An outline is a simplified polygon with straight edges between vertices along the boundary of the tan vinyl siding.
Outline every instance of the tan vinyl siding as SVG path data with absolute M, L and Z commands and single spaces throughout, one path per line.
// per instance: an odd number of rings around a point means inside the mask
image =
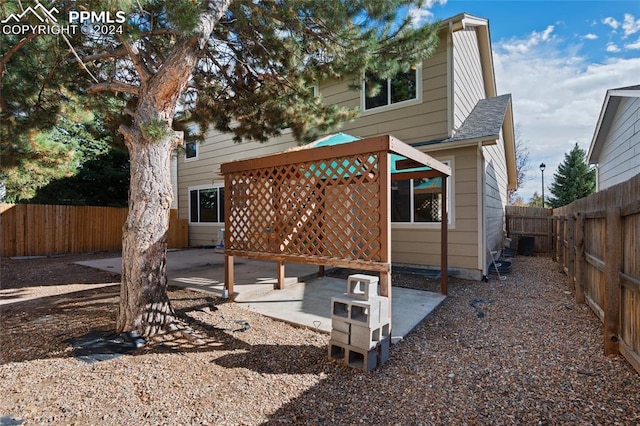
M 452 218 L 449 228 L 449 244 L 448 251 L 450 268 L 455 269 L 476 270 L 474 278 L 478 280 L 481 276 L 477 268 L 478 236 L 478 220 L 477 167 L 478 159 L 476 146 L 454 150 L 431 152 L 424 150 L 439 161 L 451 160 L 452 164 L 452 175 L 450 184 L 454 191 L 452 208 L 449 213 Z M 440 260 L 440 224 L 434 225 L 427 229 L 421 224 L 392 224 L 392 262 L 403 264 L 413 264 L 438 267 Z
M 361 137 L 368 137 L 383 134 L 391 134 L 406 143 L 420 142 L 445 137 L 447 133 L 447 76 L 446 43 L 441 41 L 433 56 L 424 61 L 419 72 L 421 74 L 420 87 L 421 92 L 418 101 L 408 101 L 407 103 L 372 109 L 364 112 L 354 122 L 346 123 L 340 131 Z M 360 84 L 359 80 L 347 79 L 341 81 L 334 81 L 320 85 L 320 92 L 325 103 L 332 104 L 339 104 L 347 107 L 364 109 L 363 105 L 362 90 L 354 91 L 349 89 L 349 85 Z
M 504 144 L 501 137 L 497 145 L 488 146 L 483 148 L 485 172 L 485 209 L 486 231 L 485 237 L 487 246 L 487 250 L 498 250 L 502 248 L 503 237 L 505 226 L 504 207 L 507 203 L 507 172 L 506 168 Z
M 619 105 L 599 157 L 598 174 L 598 190 L 602 190 L 627 180 L 640 173 L 640 98 L 622 98 Z
M 480 55 L 476 33 L 474 28 L 464 29 L 453 33 L 453 43 L 454 77 L 453 81 L 454 87 L 454 128 L 459 128 L 479 100 L 485 98 L 484 86 L 482 72 L 482 65 L 480 59 Z

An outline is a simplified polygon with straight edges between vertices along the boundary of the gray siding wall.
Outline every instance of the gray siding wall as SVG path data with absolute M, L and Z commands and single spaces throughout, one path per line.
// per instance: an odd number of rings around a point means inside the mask
M 505 207 L 507 203 L 507 184 L 508 180 L 506 168 L 504 143 L 501 137 L 497 145 L 483 147 L 485 178 L 484 188 L 485 218 L 485 238 L 486 244 L 485 265 L 490 258 L 488 251 L 492 250 L 501 250 L 505 227 Z
M 454 123 L 454 128 L 459 128 L 479 100 L 486 97 L 484 87 L 478 42 L 475 29 L 469 27 L 469 29 L 458 31 L 453 33 L 454 48 L 453 50 L 454 66 L 454 77 L 453 81 L 454 91 L 454 108 L 453 115 Z
M 598 189 L 602 190 L 627 180 L 640 173 L 640 98 L 622 98 L 599 157 L 600 161 L 598 168 Z

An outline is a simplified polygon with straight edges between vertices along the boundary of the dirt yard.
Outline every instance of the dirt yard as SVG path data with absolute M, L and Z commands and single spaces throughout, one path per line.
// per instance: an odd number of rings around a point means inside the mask
M 337 424 L 640 424 L 640 375 L 620 356 L 603 356 L 601 324 L 585 305 L 576 305 L 555 263 L 540 257 L 517 257 L 505 282 L 493 278 L 487 283 L 451 279 L 449 298 L 397 345 L 392 346 L 390 360 L 373 372 L 366 373 L 331 362 L 326 355 L 329 336 L 272 320 L 201 293 L 171 288 L 170 295 L 174 309 L 191 327 L 194 335 L 167 334 L 142 348 L 100 359 L 83 350 L 79 342 L 110 335 L 115 321 L 120 277 L 74 264 L 83 259 L 113 257 L 113 252 L 23 260 L 1 259 L 0 424 L 95 424 L 180 425 Z M 394 274 L 393 284 L 437 292 L 440 283 L 419 276 Z

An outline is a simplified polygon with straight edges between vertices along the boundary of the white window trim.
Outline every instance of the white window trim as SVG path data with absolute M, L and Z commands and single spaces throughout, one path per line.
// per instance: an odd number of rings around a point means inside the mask
M 447 182 L 448 195 L 447 199 L 448 229 L 455 229 L 455 181 L 454 177 L 455 173 L 455 157 L 449 157 L 437 158 L 437 160 L 450 166 L 452 171 L 452 175 L 448 177 Z M 441 222 L 391 222 L 392 229 L 441 229 Z M 414 200 L 412 196 L 410 200 L 411 207 L 411 211 L 413 211 L 413 206 Z
M 191 191 L 197 190 L 208 189 L 213 189 L 224 188 L 224 184 L 213 184 L 205 185 L 189 186 L 187 189 L 188 199 L 187 197 L 188 211 L 188 224 L 194 226 L 209 226 L 207 227 L 215 226 L 219 227 L 226 222 L 192 222 L 191 219 Z
M 408 100 L 369 109 L 366 108 L 366 101 L 365 78 L 364 74 L 361 78 L 361 116 L 364 116 L 381 112 L 383 112 L 415 105 L 422 103 L 422 65 L 416 65 L 416 98 Z M 390 84 L 388 84 L 388 90 L 390 90 Z
M 185 148 L 184 161 L 187 162 L 195 161 L 199 159 L 200 145 L 200 143 L 196 141 L 197 142 L 191 142 L 195 144 L 195 149 L 196 155 L 193 157 L 187 157 L 186 150 L 186 142 L 185 144 Z

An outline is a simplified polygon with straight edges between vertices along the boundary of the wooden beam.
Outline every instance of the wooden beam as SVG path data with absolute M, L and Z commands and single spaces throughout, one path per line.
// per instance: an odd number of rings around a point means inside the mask
M 225 288 L 228 294 L 228 300 L 233 303 L 234 299 L 234 256 L 225 254 Z
M 283 261 L 278 261 L 277 264 L 277 281 L 274 285 L 274 289 L 276 290 L 280 290 L 284 289 L 285 285 L 285 265 Z
M 620 300 L 621 292 L 620 277 L 619 273 L 622 266 L 622 247 L 621 242 L 622 220 L 620 207 L 611 207 L 607 209 L 606 222 L 605 278 L 604 317 L 604 346 L 606 355 L 619 354 L 618 336 L 619 330 Z
M 374 137 L 336 145 L 313 148 L 302 148 L 261 157 L 244 160 L 234 161 L 222 164 L 220 170 L 222 174 L 265 168 L 285 166 L 293 164 L 314 162 L 361 154 L 366 155 L 374 154 L 380 152 L 388 152 L 389 148 L 389 140 L 391 136 L 386 135 L 384 136 Z
M 355 259 L 345 259 L 322 256 L 292 255 L 290 254 L 277 254 L 260 252 L 243 250 L 233 250 L 227 249 L 224 254 L 255 259 L 274 261 L 278 261 L 316 265 L 323 265 L 335 267 L 358 269 L 368 271 L 385 272 L 389 272 L 391 268 L 390 264 L 379 262 L 357 260 Z
M 390 151 L 410 159 L 414 160 L 418 163 L 429 167 L 434 170 L 436 170 L 448 176 L 451 176 L 451 168 L 425 153 L 420 151 L 413 147 L 402 142 L 394 137 L 390 137 L 389 142 L 389 147 Z
M 442 178 L 442 192 L 441 215 L 441 281 L 440 283 L 441 287 L 441 294 L 447 295 L 448 291 L 448 223 L 447 200 L 447 178 Z
M 389 270 L 380 273 L 380 295 L 388 298 L 388 306 L 389 318 L 391 318 L 391 299 L 392 295 L 391 268 L 391 193 L 390 189 L 391 179 L 391 156 L 388 152 L 380 155 L 378 167 L 380 171 L 379 184 L 379 221 L 378 225 L 380 232 L 380 261 L 389 265 Z

